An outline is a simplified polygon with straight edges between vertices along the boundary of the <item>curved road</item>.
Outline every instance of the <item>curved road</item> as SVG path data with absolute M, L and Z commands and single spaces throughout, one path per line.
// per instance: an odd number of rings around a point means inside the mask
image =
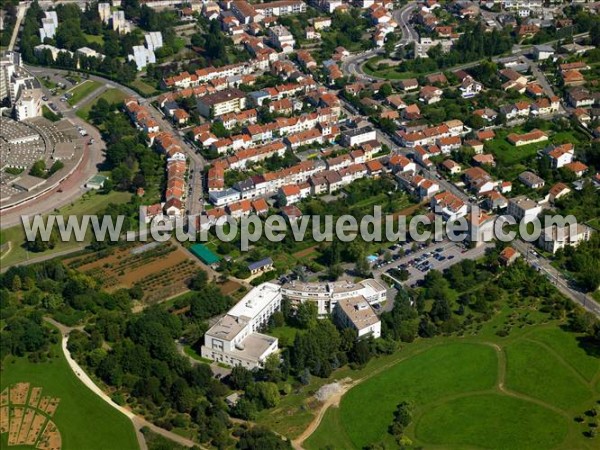
M 374 49 L 355 55 L 351 55 L 342 62 L 341 69 L 346 75 L 354 76 L 359 79 L 379 79 L 384 80 L 387 78 L 366 75 L 361 66 L 368 60 L 377 55 L 382 53 L 382 49 Z M 418 41 L 419 36 L 415 29 L 409 23 L 410 17 L 417 2 L 411 1 L 398 10 L 393 11 L 392 15 L 394 19 L 399 25 L 402 35 L 401 39 L 396 46 L 402 46 L 414 41 Z
M 144 427 L 146 427 L 170 440 L 187 447 L 192 447 L 196 446 L 202 448 L 198 443 L 166 430 L 155 425 L 141 416 L 137 415 L 130 410 L 117 404 L 105 393 L 94 382 L 81 367 L 72 357 L 67 347 L 68 343 L 69 333 L 79 327 L 68 327 L 46 316 L 45 320 L 49 323 L 58 328 L 61 333 L 62 337 L 61 347 L 64 355 L 70 367 L 78 378 L 93 392 L 112 407 L 116 409 L 127 417 L 132 421 L 141 450 L 147 450 L 147 446 L 143 435 L 140 430 Z

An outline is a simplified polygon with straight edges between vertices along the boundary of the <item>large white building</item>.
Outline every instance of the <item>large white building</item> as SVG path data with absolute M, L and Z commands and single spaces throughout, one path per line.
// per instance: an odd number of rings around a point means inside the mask
M 111 16 L 111 7 L 109 3 L 98 3 L 98 11 L 100 18 L 101 19 L 103 23 L 108 24 L 110 20 Z
M 19 96 L 19 97 L 15 104 L 14 109 L 16 119 L 19 121 L 30 118 L 38 117 L 42 115 L 42 110 L 41 103 L 42 93 L 41 89 L 33 88 L 31 89 L 23 89 Z
M 552 226 L 543 230 L 538 240 L 539 247 L 548 252 L 553 254 L 557 251 L 568 246 L 577 247 L 581 242 L 588 241 L 591 237 L 591 229 L 583 224 L 575 224 L 572 228 L 568 226 L 562 227 Z
M 133 54 L 128 55 L 128 59 L 135 62 L 138 71 L 143 69 L 149 64 L 156 63 L 156 58 L 154 52 L 150 50 L 143 46 L 132 46 Z
M 381 322 L 370 304 L 363 296 L 340 300 L 333 311 L 333 319 L 341 328 L 351 328 L 355 330 L 359 339 L 365 337 L 372 337 L 376 339 L 381 337 Z
M 281 290 L 283 297 L 288 299 L 295 303 L 303 303 L 307 301 L 314 301 L 317 305 L 319 315 L 324 315 L 332 313 L 338 301 L 363 296 L 369 304 L 377 304 L 387 299 L 387 289 L 385 285 L 373 279 L 367 279 L 356 283 L 349 281 L 345 281 L 318 283 L 308 283 L 296 281 L 290 282 L 282 286 Z
M 522 221 L 528 223 L 534 220 L 542 211 L 542 207 L 539 203 L 524 196 L 517 196 L 509 200 L 507 211 L 507 214 L 514 217 L 517 222 Z
M 29 118 L 37 117 L 42 115 L 41 102 L 42 93 L 40 84 L 33 76 L 22 67 L 20 54 L 16 52 L 5 52 L 0 59 L 0 100 L 8 99 L 8 102 L 13 108 L 14 115 L 17 120 L 23 120 Z
M 246 94 L 241 90 L 233 88 L 229 88 L 214 93 L 203 96 L 197 98 L 198 111 L 205 117 L 217 117 L 228 113 L 239 112 L 245 109 L 246 105 Z
M 45 18 L 42 19 L 42 26 L 39 30 L 40 34 L 40 39 L 43 44 L 45 37 L 50 39 L 54 38 L 58 24 L 58 19 L 56 11 L 45 11 Z
M 0 101 L 6 98 L 12 98 L 11 91 L 11 80 L 13 76 L 21 67 L 21 61 L 20 54 L 16 52 L 5 52 L 0 58 Z
M 280 50 L 285 53 L 293 52 L 295 40 L 292 34 L 286 27 L 279 25 L 273 26 L 268 29 L 269 41 L 274 47 Z
M 240 365 L 252 370 L 263 365 L 267 357 L 278 350 L 278 339 L 258 332 L 266 326 L 271 315 L 281 308 L 282 293 L 279 286 L 272 283 L 264 283 L 254 288 L 223 317 L 206 332 L 201 352 L 202 357 L 233 366 Z
M 146 47 L 150 50 L 155 51 L 162 47 L 163 45 L 163 40 L 161 32 L 152 32 L 145 34 L 145 39 Z
M 376 130 L 370 126 L 367 126 L 362 128 L 352 129 L 347 130 L 342 133 L 342 142 L 344 146 L 348 147 L 352 147 L 357 146 L 366 142 L 376 140 L 377 136 L 376 134 Z

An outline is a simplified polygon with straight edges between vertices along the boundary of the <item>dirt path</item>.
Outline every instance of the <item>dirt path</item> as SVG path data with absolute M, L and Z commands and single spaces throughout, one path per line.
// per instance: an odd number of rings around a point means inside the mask
M 339 391 L 331 395 L 322 405 L 316 417 L 311 422 L 307 428 L 302 432 L 303 433 L 291 442 L 294 449 L 299 450 L 303 450 L 302 444 L 316 431 L 329 407 L 333 406 L 338 407 L 342 397 L 347 392 L 352 388 L 368 377 L 366 377 L 343 385 Z
M 505 386 L 507 362 L 505 353 L 502 347 L 497 344 L 489 342 L 485 342 L 484 344 L 492 346 L 495 350 L 498 358 L 498 379 L 497 386 L 499 391 L 505 395 L 524 401 L 533 403 L 557 413 L 566 418 L 571 420 L 571 417 L 568 413 L 561 409 L 544 401 L 509 389 Z
M 349 390 L 372 377 L 388 369 L 393 366 L 422 353 L 430 349 L 437 344 L 433 344 L 432 346 L 427 346 L 404 357 L 390 362 L 380 367 L 368 374 L 349 383 L 344 384 L 340 390 L 328 398 L 321 406 L 317 414 L 304 431 L 296 438 L 292 442 L 293 448 L 297 450 L 303 450 L 302 444 L 314 433 L 319 426 L 327 410 L 332 406 L 338 407 L 342 398 Z
M 166 430 L 157 426 L 126 408 L 117 404 L 95 383 L 72 357 L 67 347 L 69 334 L 73 329 L 81 329 L 84 327 L 68 327 L 50 318 L 44 318 L 47 322 L 57 327 L 61 333 L 62 337 L 62 341 L 61 345 L 63 353 L 70 367 L 78 378 L 82 382 L 93 392 L 112 407 L 116 409 L 130 419 L 134 426 L 140 449 L 144 450 L 148 449 L 145 439 L 141 431 L 142 427 L 147 427 L 154 432 L 181 445 L 188 447 L 192 447 L 196 446 L 202 448 L 198 443 Z

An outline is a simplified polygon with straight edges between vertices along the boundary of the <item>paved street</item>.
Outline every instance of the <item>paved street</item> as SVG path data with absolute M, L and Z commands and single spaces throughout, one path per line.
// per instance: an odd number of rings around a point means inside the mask
M 191 189 L 188 196 L 188 209 L 191 214 L 200 214 L 203 209 L 203 203 L 201 200 L 203 192 L 202 181 L 201 175 L 205 165 L 204 158 L 200 155 L 195 153 L 195 149 L 188 145 L 180 131 L 174 128 L 161 112 L 151 105 L 151 99 L 146 99 L 132 89 L 108 79 L 94 75 L 89 75 L 89 79 L 101 83 L 103 87 L 94 92 L 89 96 L 81 101 L 72 109 L 67 102 L 53 101 L 54 104 L 65 117 L 70 118 L 80 123 L 85 123 L 74 114 L 77 109 L 92 101 L 101 94 L 103 90 L 110 88 L 117 88 L 129 96 L 136 98 L 140 104 L 146 106 L 149 112 L 152 116 L 159 124 L 161 130 L 169 131 L 180 138 L 183 149 L 186 153 L 190 160 L 189 171 L 194 173 L 193 181 L 190 185 Z M 38 77 L 60 75 L 67 75 L 70 71 L 58 69 L 27 66 L 27 70 Z M 45 95 L 50 98 L 50 91 L 44 88 Z M 85 128 L 90 133 L 90 128 L 96 129 L 87 124 Z M 99 137 L 95 142 L 102 142 Z
M 527 262 L 542 273 L 565 295 L 588 311 L 600 318 L 600 305 L 593 300 L 590 296 L 582 292 L 568 280 L 555 268 L 551 265 L 551 261 L 545 258 L 538 253 L 534 245 L 525 242 L 521 240 L 516 240 L 510 244 L 521 253 Z

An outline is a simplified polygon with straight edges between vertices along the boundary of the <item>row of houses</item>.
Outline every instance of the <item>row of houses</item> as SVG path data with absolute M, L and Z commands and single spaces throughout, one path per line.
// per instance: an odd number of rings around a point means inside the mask
M 367 176 L 375 177 L 380 175 L 384 169 L 380 162 L 372 160 L 375 153 L 381 150 L 381 145 L 375 141 L 352 151 L 348 154 L 323 160 L 310 160 L 302 161 L 294 166 L 276 171 L 254 176 L 237 183 L 231 188 L 227 189 L 224 182 L 225 171 L 231 168 L 229 159 L 221 159 L 209 169 L 207 181 L 210 201 L 217 206 L 222 206 L 242 200 L 273 195 L 285 186 L 294 185 L 303 187 L 300 192 L 290 197 L 291 204 L 307 196 L 334 192 L 358 179 Z M 267 145 L 270 151 L 283 151 L 282 143 L 272 143 Z M 283 192 L 296 192 L 296 188 L 286 188 Z
M 136 126 L 147 133 L 150 140 L 149 145 L 156 145 L 157 149 L 165 154 L 167 158 L 167 180 L 164 195 L 164 203 L 148 206 L 145 220 L 150 220 L 154 217 L 163 214 L 170 218 L 182 216 L 185 210 L 186 184 L 187 164 L 186 157 L 178 140 L 169 132 L 160 130 L 158 123 L 152 119 L 148 110 L 133 97 L 125 100 L 124 103 L 126 112 Z

